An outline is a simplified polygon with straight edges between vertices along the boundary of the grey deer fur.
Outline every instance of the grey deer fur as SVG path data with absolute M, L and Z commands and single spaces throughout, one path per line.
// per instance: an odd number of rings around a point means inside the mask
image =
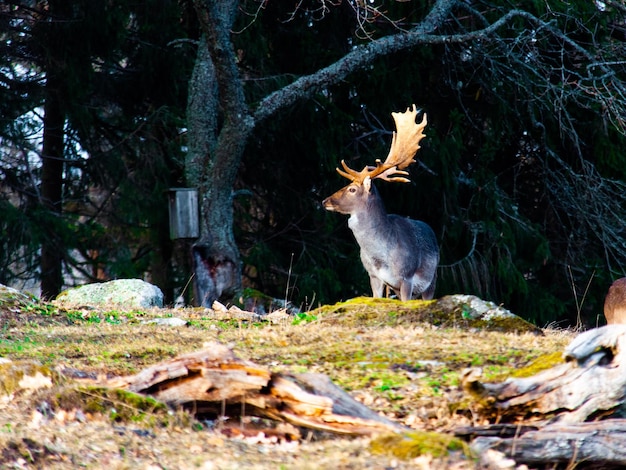
M 394 134 L 391 151 L 384 163 L 377 160 L 376 167 L 367 166 L 360 172 L 349 169 L 343 160 L 341 163 L 345 171 L 337 169 L 340 174 L 353 181 L 323 201 L 324 209 L 350 215 L 348 225 L 360 247 L 361 260 L 369 276 L 374 297 L 383 297 L 385 286 L 391 287 L 402 300 L 409 300 L 420 296 L 424 299 L 432 299 L 435 291 L 439 249 L 434 232 L 426 223 L 397 215 L 388 214 L 372 180 L 377 178 L 395 182 L 408 182 L 404 168 L 414 162 L 413 157 L 419 148 L 419 141 L 424 137 L 423 129 L 426 125 L 426 114 L 418 125 L 414 122 L 417 112 L 414 105 L 404 113 L 392 113 L 398 131 Z

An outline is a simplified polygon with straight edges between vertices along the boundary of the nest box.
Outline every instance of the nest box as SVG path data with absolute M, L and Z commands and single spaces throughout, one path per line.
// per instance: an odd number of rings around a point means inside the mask
M 198 194 L 197 189 L 185 188 L 170 188 L 168 191 L 169 205 L 169 216 L 170 236 L 171 240 L 185 238 L 198 238 L 200 234 L 199 225 Z

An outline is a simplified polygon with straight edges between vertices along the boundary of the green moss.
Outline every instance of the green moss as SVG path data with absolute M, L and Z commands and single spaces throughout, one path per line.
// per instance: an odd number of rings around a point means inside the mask
M 34 377 L 45 377 L 49 378 L 51 386 L 55 375 L 49 368 L 33 362 L 19 361 L 21 362 L 10 362 L 0 364 L 0 395 L 10 395 L 18 391 L 23 388 L 20 384 L 25 378 Z
M 403 302 L 395 299 L 364 297 L 358 297 L 350 300 L 332 305 L 322 306 L 308 313 L 325 322 L 339 322 L 343 325 L 371 325 L 394 326 L 401 324 L 429 321 L 423 318 L 421 314 L 427 306 L 435 301 L 412 300 Z
M 20 292 L 6 286 L 0 285 L 0 306 L 5 308 L 16 307 L 23 307 L 27 305 L 37 303 L 37 298 L 31 294 L 25 293 Z
M 385 454 L 394 456 L 403 459 L 411 459 L 425 454 L 429 454 L 436 458 L 440 458 L 448 456 L 452 452 L 460 452 L 470 459 L 471 455 L 469 447 L 464 441 L 449 435 L 435 432 L 421 432 L 415 431 L 381 436 L 372 440 L 370 447 L 371 452 L 375 454 Z
M 554 352 L 552 353 L 544 354 L 539 357 L 526 366 L 520 369 L 516 369 L 511 375 L 511 377 L 521 378 L 528 377 L 538 374 L 538 373 L 556 366 L 564 362 L 562 352 Z
M 85 413 L 97 414 L 107 416 L 114 422 L 127 422 L 142 423 L 151 426 L 167 426 L 171 418 L 167 405 L 149 396 L 134 393 L 126 390 L 95 386 L 82 386 L 80 387 L 69 387 L 59 390 L 52 399 L 51 405 L 56 408 L 69 409 L 81 408 Z
M 332 305 L 322 306 L 310 312 L 324 322 L 339 323 L 346 326 L 393 326 L 419 324 L 427 324 L 442 328 L 477 329 L 483 330 L 521 333 L 530 332 L 538 334 L 543 334 L 540 329 L 517 316 L 500 317 L 496 316 L 487 320 L 475 318 L 468 314 L 468 306 L 452 302 L 445 298 L 434 300 L 417 300 L 403 301 L 385 298 L 359 297 Z

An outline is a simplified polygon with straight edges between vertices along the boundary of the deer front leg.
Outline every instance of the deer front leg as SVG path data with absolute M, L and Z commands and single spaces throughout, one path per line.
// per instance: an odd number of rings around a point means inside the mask
M 374 299 L 375 298 L 383 298 L 384 283 L 382 280 L 376 277 L 370 275 L 370 283 L 372 290 Z

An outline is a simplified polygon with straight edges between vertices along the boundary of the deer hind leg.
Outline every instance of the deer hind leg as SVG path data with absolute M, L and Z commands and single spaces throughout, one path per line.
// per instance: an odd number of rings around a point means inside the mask
M 382 298 L 383 296 L 385 283 L 382 280 L 376 277 L 372 276 L 370 276 L 370 283 L 372 290 L 374 299 L 375 298 Z
M 412 279 L 403 279 L 401 283 L 400 290 L 400 298 L 402 301 L 411 300 L 414 289 Z
M 435 273 L 432 280 L 430 284 L 422 294 L 422 299 L 427 300 L 431 300 L 434 296 L 436 284 L 437 277 L 437 273 L 435 271 Z
M 411 298 L 418 298 L 420 297 L 425 300 L 429 300 L 433 298 L 436 284 L 436 271 L 430 281 L 426 278 L 418 271 L 417 271 L 411 279 L 403 280 L 402 287 L 403 291 L 405 288 L 405 284 L 408 284 L 406 291 L 406 300 L 411 300 Z M 401 299 L 405 300 L 404 296 L 404 292 Z M 408 287 L 413 290 L 408 291 Z

